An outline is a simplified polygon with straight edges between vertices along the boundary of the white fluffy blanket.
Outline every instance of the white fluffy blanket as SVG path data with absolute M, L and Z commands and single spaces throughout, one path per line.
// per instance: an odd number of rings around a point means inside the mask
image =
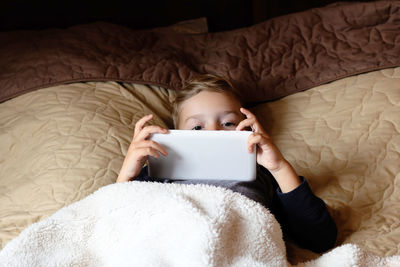
M 0 253 L 0 266 L 15 266 L 290 266 L 286 258 L 285 248 L 280 227 L 270 212 L 259 204 L 241 195 L 222 188 L 204 185 L 186 185 L 137 182 L 131 182 L 120 184 L 114 184 L 104 187 L 82 200 L 60 210 L 50 217 L 27 228 L 16 238 L 7 244 Z M 381 258 L 362 251 L 356 246 L 348 244 L 337 248 L 315 260 L 299 265 L 304 266 L 400 266 L 400 256 Z

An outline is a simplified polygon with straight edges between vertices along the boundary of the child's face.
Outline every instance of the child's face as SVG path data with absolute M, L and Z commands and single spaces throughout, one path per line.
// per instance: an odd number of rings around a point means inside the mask
M 187 130 L 234 130 L 240 121 L 242 121 L 244 117 L 240 110 L 241 105 L 234 97 L 227 94 L 207 91 L 203 91 L 184 101 L 181 105 L 178 119 L 179 121 L 178 129 Z

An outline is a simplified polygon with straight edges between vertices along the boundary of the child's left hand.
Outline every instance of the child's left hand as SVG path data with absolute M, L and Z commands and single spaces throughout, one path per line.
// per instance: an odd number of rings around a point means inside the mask
M 258 147 L 257 152 L 257 163 L 263 166 L 271 172 L 278 171 L 283 165 L 286 161 L 281 153 L 277 147 L 270 138 L 261 125 L 258 121 L 255 115 L 245 108 L 241 108 L 240 110 L 247 118 L 243 120 L 237 125 L 236 130 L 242 130 L 246 128 L 246 127 L 250 127 L 254 133 L 249 136 L 248 143 L 248 147 L 249 153 L 252 153 L 255 145 Z
M 250 153 L 253 152 L 254 146 L 255 144 L 257 147 L 257 163 L 263 166 L 270 171 L 270 172 L 274 177 L 283 193 L 290 192 L 301 184 L 301 181 L 293 168 L 287 160 L 283 156 L 280 151 L 270 138 L 256 118 L 256 116 L 246 109 L 242 108 L 239 110 L 247 117 L 237 125 L 236 130 L 242 130 L 247 127 L 250 127 L 254 133 L 249 136 L 248 143 L 248 149 Z

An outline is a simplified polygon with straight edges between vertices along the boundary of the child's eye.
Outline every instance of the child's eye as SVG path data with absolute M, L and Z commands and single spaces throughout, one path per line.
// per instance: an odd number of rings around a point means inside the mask
M 227 122 L 223 123 L 223 126 L 226 127 L 231 127 L 236 126 L 236 123 L 230 122 Z
M 198 125 L 194 127 L 193 126 L 192 130 L 200 130 L 203 128 L 199 125 Z

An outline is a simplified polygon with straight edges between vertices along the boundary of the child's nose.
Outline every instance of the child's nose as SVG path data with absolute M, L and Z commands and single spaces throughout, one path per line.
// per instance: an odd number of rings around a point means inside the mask
M 220 130 L 222 129 L 220 125 L 221 124 L 215 123 L 211 123 L 213 124 L 208 125 L 207 130 Z

